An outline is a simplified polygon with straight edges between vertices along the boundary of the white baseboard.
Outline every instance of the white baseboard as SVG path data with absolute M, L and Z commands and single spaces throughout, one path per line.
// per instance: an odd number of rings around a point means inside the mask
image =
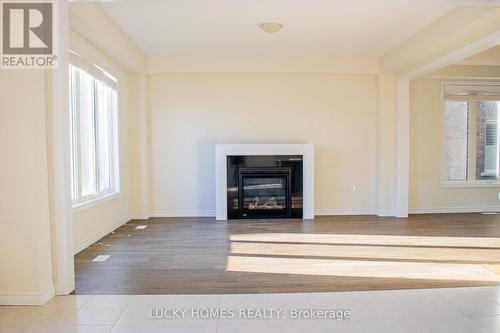
M 215 217 L 215 211 L 154 211 L 149 213 L 142 213 L 141 215 L 153 217 Z M 375 215 L 378 213 L 374 210 L 366 210 L 362 209 L 356 210 L 330 209 L 326 209 L 324 210 L 319 210 L 315 211 L 315 215 L 319 216 L 326 215 Z
M 215 217 L 215 211 L 151 211 L 153 212 L 136 214 L 132 217 L 135 219 L 146 219 L 150 217 Z M 390 216 L 394 216 L 394 211 L 378 211 L 370 209 L 324 209 L 315 211 L 315 216 L 340 215 L 369 215 Z
M 215 217 L 215 211 L 155 211 L 148 213 L 152 217 Z
M 145 212 L 141 213 L 137 213 L 131 216 L 131 219 L 146 220 L 150 218 L 151 217 L 150 212 Z
M 439 207 L 417 208 L 410 208 L 409 211 L 410 214 L 424 214 L 457 213 L 470 213 L 493 212 L 500 212 L 500 207 L 488 206 L 483 207 Z
M 442 207 L 420 208 L 409 208 L 409 214 L 451 213 L 464 213 L 487 212 L 500 212 L 500 207 L 495 207 L 490 206 L 486 207 Z M 149 212 L 139 213 L 132 216 L 131 219 L 147 219 L 151 217 L 215 217 L 215 211 L 153 211 Z M 342 215 L 375 215 L 383 217 L 395 216 L 395 212 L 391 210 L 361 209 L 320 209 L 315 211 L 315 216 Z
M 375 212 L 377 216 L 382 217 L 392 217 L 396 216 L 395 211 L 391 210 L 379 210 Z
M 133 218 L 130 216 L 121 219 L 102 230 L 98 232 L 79 243 L 74 245 L 74 254 L 76 254 L 81 251 L 88 247 L 100 239 L 129 221 Z
M 4 293 L 0 292 L 0 305 L 42 305 L 55 296 L 55 288 L 53 284 L 46 288 L 46 289 L 39 293 L 13 292 Z
M 338 215 L 375 215 L 378 213 L 374 210 L 370 209 L 321 209 L 315 211 L 315 216 L 319 216 Z

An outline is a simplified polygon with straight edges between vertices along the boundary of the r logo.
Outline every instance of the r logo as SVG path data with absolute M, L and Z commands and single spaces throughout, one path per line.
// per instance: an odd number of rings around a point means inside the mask
M 18 55 L 25 54 L 41 55 L 46 54 L 52 54 L 52 3 L 48 2 L 36 2 L 32 3 L 24 2 L 2 2 L 2 15 L 3 27 L 2 25 L 3 54 L 14 54 Z

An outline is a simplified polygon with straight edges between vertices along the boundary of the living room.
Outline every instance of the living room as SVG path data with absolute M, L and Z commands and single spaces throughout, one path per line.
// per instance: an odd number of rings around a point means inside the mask
M 250 331 L 307 330 L 445 332 L 497 332 L 500 324 L 500 138 L 500 9 L 496 1 L 325 1 L 276 0 L 190 1 L 44 1 L 50 8 L 34 3 L 32 8 L 15 1 L 2 1 L 4 48 L 0 73 L 2 144 L 2 194 L 0 252 L 0 318 L 0 331 L 71 332 L 81 330 L 109 332 L 188 330 L 233 331 L 240 326 Z M 288 314 L 299 308 L 349 309 L 353 318 L 326 322 L 282 320 L 221 321 L 219 317 L 210 322 L 154 320 L 150 316 L 153 306 L 182 304 L 189 309 L 200 304 L 223 304 L 233 310 L 276 302 Z M 22 11 L 29 22 L 24 43 L 50 44 L 53 68 L 46 62 L 27 69 L 13 31 Z M 388 304 L 377 309 L 363 307 L 371 300 Z M 409 317 L 388 318 L 399 307 Z

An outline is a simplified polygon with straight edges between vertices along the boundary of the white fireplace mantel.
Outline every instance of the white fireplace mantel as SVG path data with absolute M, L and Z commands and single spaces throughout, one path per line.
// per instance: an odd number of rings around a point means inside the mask
M 216 146 L 215 153 L 216 193 L 216 220 L 227 220 L 227 156 L 248 155 L 303 155 L 303 219 L 314 219 L 314 144 L 221 144 Z

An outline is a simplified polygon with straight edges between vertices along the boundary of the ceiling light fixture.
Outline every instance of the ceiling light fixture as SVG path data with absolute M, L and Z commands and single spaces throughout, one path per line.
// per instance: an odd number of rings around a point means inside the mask
M 259 28 L 268 33 L 275 33 L 283 29 L 283 25 L 279 23 L 269 22 L 267 23 L 262 23 L 258 25 Z

